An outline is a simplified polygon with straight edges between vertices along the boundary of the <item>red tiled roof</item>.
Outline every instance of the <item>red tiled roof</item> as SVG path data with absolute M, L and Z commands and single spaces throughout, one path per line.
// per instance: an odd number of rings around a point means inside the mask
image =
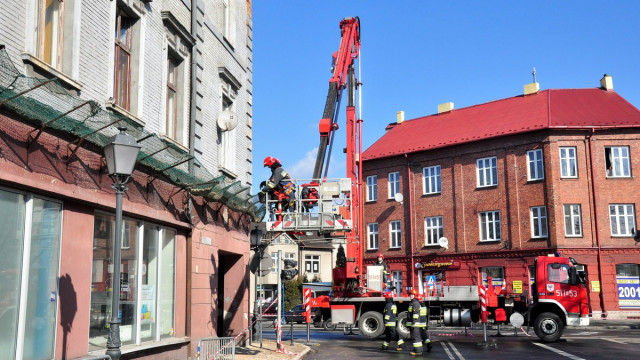
M 592 87 L 592 89 L 554 89 L 542 91 L 536 94 L 503 99 L 439 114 L 408 120 L 393 127 L 363 153 L 363 159 L 368 160 L 445 147 L 502 136 L 550 128 L 558 129 L 567 128 L 630 127 L 640 126 L 640 111 L 615 92 Z

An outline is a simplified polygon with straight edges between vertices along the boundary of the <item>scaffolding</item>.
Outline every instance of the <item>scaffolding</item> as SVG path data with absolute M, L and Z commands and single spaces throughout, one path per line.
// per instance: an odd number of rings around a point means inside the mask
M 23 121 L 34 127 L 27 138 L 27 147 L 37 141 L 42 132 L 47 129 L 67 134 L 72 139 L 69 144 L 70 155 L 67 161 L 71 160 L 82 145 L 91 144 L 101 149 L 110 142 L 112 137 L 118 133 L 117 127 L 124 124 L 128 129 L 127 133 L 135 137 L 142 148 L 138 156 L 138 166 L 143 166 L 149 169 L 151 174 L 147 180 L 147 184 L 162 176 L 170 183 L 195 196 L 200 196 L 211 202 L 222 202 L 231 209 L 250 215 L 254 221 L 259 221 L 265 216 L 265 205 L 259 202 L 258 195 L 250 195 L 250 188 L 224 175 L 214 176 L 194 157 L 177 145 L 143 129 L 141 125 L 128 118 L 102 108 L 96 101 L 83 99 L 69 94 L 57 78 L 47 79 L 26 76 L 18 71 L 10 59 L 4 45 L 0 45 L 0 107 L 19 115 Z

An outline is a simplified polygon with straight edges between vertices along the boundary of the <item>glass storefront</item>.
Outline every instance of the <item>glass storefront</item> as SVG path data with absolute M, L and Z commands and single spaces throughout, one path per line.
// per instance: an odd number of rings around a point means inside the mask
M 119 316 L 121 321 L 120 336 L 123 345 L 159 340 L 161 336 L 173 336 L 175 275 L 175 231 L 151 224 L 124 218 L 123 223 L 123 239 L 121 249 L 121 279 Z M 96 212 L 94 226 L 94 242 L 92 278 L 91 313 L 89 343 L 89 351 L 105 349 L 108 337 L 111 314 L 112 274 L 113 245 L 115 225 L 115 215 Z

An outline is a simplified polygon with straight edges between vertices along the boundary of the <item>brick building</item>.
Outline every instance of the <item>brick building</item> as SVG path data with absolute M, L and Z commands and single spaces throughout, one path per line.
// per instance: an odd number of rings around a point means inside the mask
M 187 359 L 195 356 L 198 339 L 213 336 L 235 336 L 243 342 L 248 326 L 249 299 L 247 266 L 250 258 L 249 222 L 262 217 L 261 206 L 250 196 L 252 157 L 252 37 L 251 0 L 204 1 L 200 0 L 151 1 L 147 0 L 84 1 L 78 0 L 12 0 L 2 1 L 0 43 L 0 228 L 2 232 L 0 260 L 0 359 L 67 359 L 104 354 L 110 325 L 113 268 L 121 268 L 120 307 L 120 336 L 124 359 Z M 103 148 L 118 131 L 116 127 L 124 125 L 142 148 L 123 202 L 123 235 L 121 264 L 112 264 L 116 199 L 106 169 Z
M 640 249 L 638 245 L 636 210 L 640 204 L 640 181 L 635 179 L 640 165 L 640 111 L 614 92 L 611 77 L 604 75 L 600 88 L 539 90 L 538 83 L 525 85 L 524 95 L 455 110 L 452 103 L 440 104 L 437 114 L 405 121 L 402 112 L 398 112 L 398 121 L 389 125 L 386 133 L 363 153 L 364 221 L 366 238 L 365 263 L 372 264 L 378 252 L 382 252 L 390 266 L 396 286 L 401 289 L 416 288 L 422 292 L 437 291 L 440 286 L 477 284 L 492 275 L 494 285 L 502 285 L 515 292 L 529 291 L 533 256 L 561 253 L 587 265 L 591 305 L 594 316 L 622 317 L 637 316 L 640 311 Z

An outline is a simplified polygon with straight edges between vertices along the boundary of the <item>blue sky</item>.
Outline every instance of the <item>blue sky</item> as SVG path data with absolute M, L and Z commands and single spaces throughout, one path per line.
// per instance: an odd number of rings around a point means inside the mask
M 257 185 L 271 173 L 261 165 L 265 156 L 275 156 L 281 160 L 285 169 L 297 178 L 310 178 L 315 161 L 315 152 L 319 143 L 318 122 L 322 115 L 327 95 L 332 53 L 336 51 L 340 42 L 339 21 L 345 17 L 359 16 L 361 24 L 361 60 L 363 148 L 367 148 L 383 135 L 385 126 L 395 120 L 397 111 L 404 110 L 406 120 L 436 113 L 438 104 L 451 101 L 457 109 L 522 94 L 524 84 L 532 82 L 532 69 L 536 67 L 536 77 L 541 89 L 598 87 L 604 73 L 612 75 L 614 90 L 640 109 L 640 1 L 469 1 L 287 0 L 253 0 L 253 193 L 257 192 Z M 345 177 L 345 166 L 342 151 L 345 141 L 344 99 L 328 177 Z

